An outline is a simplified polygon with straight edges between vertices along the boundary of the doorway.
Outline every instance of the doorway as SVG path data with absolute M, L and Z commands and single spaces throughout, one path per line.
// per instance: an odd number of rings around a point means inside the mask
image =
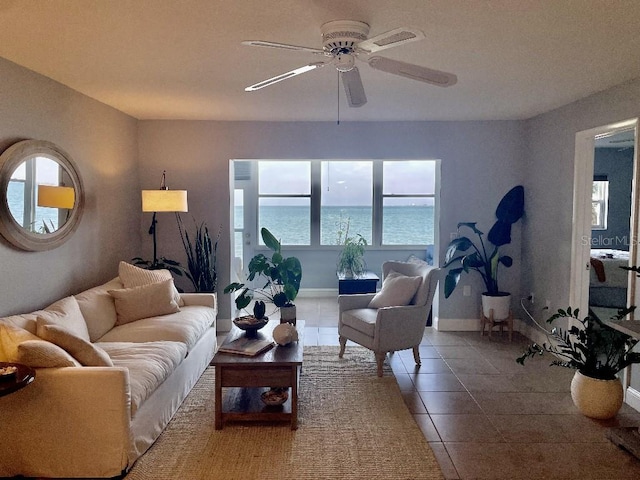
M 571 268 L 570 305 L 579 306 L 581 311 L 596 314 L 605 320 L 619 308 L 629 305 L 640 305 L 640 294 L 636 286 L 636 276 L 622 270 L 619 265 L 640 265 L 638 255 L 640 192 L 638 188 L 637 136 L 638 118 L 576 133 L 575 153 L 572 256 Z M 635 408 L 640 410 L 640 373 L 627 368 L 622 381 L 627 388 L 625 401 Z

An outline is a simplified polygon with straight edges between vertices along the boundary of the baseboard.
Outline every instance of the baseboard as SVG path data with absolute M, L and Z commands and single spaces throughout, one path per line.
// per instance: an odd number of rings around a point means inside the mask
M 338 288 L 308 288 L 304 289 L 300 289 L 297 297 L 304 298 L 315 298 L 330 297 L 335 296 L 337 299 L 338 293 Z
M 636 410 L 640 412 L 640 391 L 636 390 L 631 387 L 627 387 L 625 394 L 625 403 Z

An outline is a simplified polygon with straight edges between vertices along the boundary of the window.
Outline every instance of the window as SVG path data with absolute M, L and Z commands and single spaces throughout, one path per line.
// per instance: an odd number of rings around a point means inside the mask
M 258 231 L 265 226 L 285 245 L 311 246 L 315 247 L 337 245 L 344 241 L 345 236 L 354 237 L 360 233 L 372 246 L 420 246 L 433 244 L 436 206 L 436 178 L 437 162 L 433 160 L 298 160 L 286 161 L 274 160 L 255 161 L 257 174 L 254 180 L 257 192 L 254 202 L 245 197 L 245 216 L 250 203 L 256 205 Z
M 608 197 L 609 183 L 606 177 L 598 177 L 593 181 L 592 194 L 592 230 L 607 230 L 608 203 Z
M 359 233 L 366 239 L 368 244 L 372 244 L 373 200 L 373 170 L 371 161 L 323 161 L 321 165 L 321 245 L 334 245 L 344 243 L 345 236 L 354 237 Z
M 383 202 L 382 245 L 427 244 L 433 244 L 434 240 L 435 177 L 435 162 L 413 161 L 383 161 L 383 187 L 382 198 Z
M 284 245 L 310 245 L 311 225 L 310 215 L 311 209 L 311 165 L 309 161 L 260 161 L 258 168 L 258 220 L 260 229 L 265 226 Z

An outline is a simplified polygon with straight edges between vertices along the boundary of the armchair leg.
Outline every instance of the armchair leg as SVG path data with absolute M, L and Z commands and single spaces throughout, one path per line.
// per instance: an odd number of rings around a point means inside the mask
M 377 376 L 382 378 L 383 374 L 383 366 L 384 360 L 386 356 L 386 352 L 375 352 L 375 355 L 377 367 Z
M 346 346 L 347 338 L 342 336 L 339 336 L 340 349 L 339 354 L 339 358 L 342 358 L 344 354 Z
M 419 345 L 417 345 L 413 347 L 413 354 L 416 365 L 419 366 L 421 365 L 421 362 L 419 354 Z

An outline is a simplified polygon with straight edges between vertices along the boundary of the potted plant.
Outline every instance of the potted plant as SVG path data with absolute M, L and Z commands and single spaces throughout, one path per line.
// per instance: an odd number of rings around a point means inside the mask
M 609 327 L 593 314 L 580 320 L 579 310 L 569 307 L 565 310 L 560 309 L 548 319 L 546 323 L 551 323 L 559 319 L 566 319 L 575 324 L 564 330 L 555 326 L 549 334 L 551 343 L 531 344 L 516 361 L 523 365 L 526 359 L 550 353 L 558 357 L 550 364 L 577 370 L 571 382 L 571 396 L 576 407 L 585 415 L 592 418 L 605 419 L 615 416 L 623 403 L 623 387 L 617 375 L 624 368 L 635 363 L 640 363 L 640 353 L 630 351 L 639 342 L 626 334 Z M 621 320 L 636 308 L 631 306 L 618 312 L 611 320 Z
M 476 227 L 477 222 L 462 222 L 457 225 L 458 234 L 462 228 L 470 229 L 477 237 L 477 245 L 467 236 L 459 236 L 451 241 L 446 249 L 444 268 L 451 267 L 446 276 L 444 286 L 445 299 L 449 297 L 453 292 L 458 284 L 462 273 L 478 272 L 482 278 L 486 289 L 482 294 L 483 310 L 484 316 L 488 318 L 492 309 L 495 319 L 503 319 L 508 317 L 510 308 L 510 293 L 502 291 L 499 287 L 498 280 L 499 265 L 510 267 L 514 260 L 509 256 L 500 254 L 500 247 L 507 244 L 511 243 L 511 226 L 524 215 L 524 190 L 522 186 L 516 186 L 506 193 L 500 202 L 496 210 L 496 221 L 490 230 L 487 237 L 488 243 L 483 240 L 484 233 Z
M 252 299 L 257 296 L 274 304 L 281 312 L 281 320 L 294 323 L 296 317 L 294 301 L 299 291 L 302 275 L 301 262 L 295 257 L 283 257 L 281 251 L 281 244 L 267 228 L 261 228 L 261 235 L 265 245 L 273 252 L 270 258 L 261 253 L 254 256 L 249 263 L 248 268 L 249 273 L 247 281 L 264 280 L 259 288 L 252 288 L 243 283 L 235 282 L 225 286 L 224 294 L 240 291 L 239 295 L 235 298 L 236 307 L 240 310 L 248 306 Z
M 180 234 L 187 258 L 187 267 L 185 271 L 186 277 L 192 282 L 195 292 L 202 293 L 215 293 L 217 286 L 217 249 L 220 236 L 220 229 L 216 241 L 212 241 L 208 228 L 205 222 L 197 225 L 194 218 L 195 232 L 193 238 L 191 238 L 182 221 L 180 216 L 176 214 Z
M 338 273 L 342 274 L 346 278 L 353 278 L 362 275 L 366 269 L 366 264 L 363 258 L 367 241 L 361 234 L 357 234 L 356 237 L 345 237 L 344 243 L 338 259 L 337 267 Z

